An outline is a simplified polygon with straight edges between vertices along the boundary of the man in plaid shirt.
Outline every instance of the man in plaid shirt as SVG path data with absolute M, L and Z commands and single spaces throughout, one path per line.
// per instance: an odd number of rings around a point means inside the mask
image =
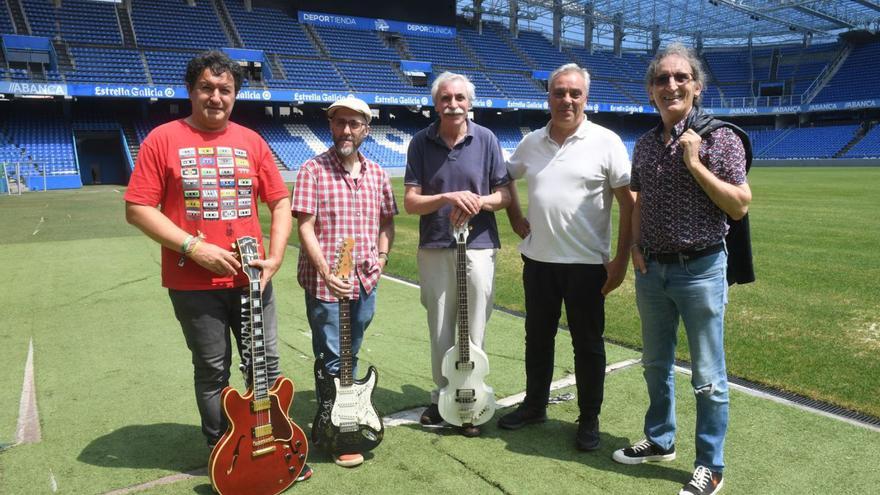
M 389 176 L 378 164 L 365 158 L 358 150 L 368 133 L 372 113 L 365 101 L 348 96 L 327 108 L 334 145 L 325 152 L 309 160 L 300 167 L 292 197 L 292 212 L 297 219 L 301 248 L 298 266 L 298 281 L 305 291 L 307 315 L 312 334 L 313 351 L 316 357 L 323 357 L 328 372 L 338 376 L 340 363 L 338 300 L 342 298 L 350 298 L 352 363 L 356 377 L 357 357 L 366 329 L 374 314 L 378 279 L 387 263 L 394 235 L 393 216 L 398 212 Z M 351 278 L 340 278 L 334 274 L 340 241 L 347 238 L 354 239 Z M 338 465 L 352 467 L 362 464 L 364 458 L 360 452 L 340 454 L 335 460 Z

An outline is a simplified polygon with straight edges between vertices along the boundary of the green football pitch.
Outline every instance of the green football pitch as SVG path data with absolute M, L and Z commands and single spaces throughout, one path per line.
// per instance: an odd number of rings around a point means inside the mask
M 212 491 L 203 470 L 208 460 L 193 398 L 191 362 L 165 291 L 159 285 L 159 247 L 123 221 L 122 188 L 100 187 L 0 198 L 0 242 L 4 279 L 0 294 L 0 445 L 0 494 L 91 493 L 207 494 Z M 752 223 L 759 282 L 731 290 L 727 331 L 728 361 L 732 374 L 878 416 L 880 329 L 877 248 L 880 243 L 877 194 L 880 169 L 753 169 L 751 180 L 755 195 Z M 602 417 L 602 448 L 594 453 L 574 450 L 576 401 L 562 401 L 549 407 L 549 422 L 514 432 L 500 430 L 490 421 L 479 439 L 467 439 L 448 429 L 425 429 L 412 423 L 388 427 L 383 443 L 368 455 L 366 465 L 352 470 L 336 467 L 329 456 L 314 449 L 308 458 L 315 477 L 292 488 L 288 493 L 674 493 L 689 478 L 693 459 L 694 402 L 687 374 L 678 375 L 678 460 L 662 464 L 623 466 L 610 461 L 611 452 L 640 438 L 646 399 L 640 367 L 635 363 L 608 374 Z M 880 458 L 880 432 L 735 390 L 731 394 L 731 419 L 727 445 L 724 493 L 872 493 L 880 482 L 875 460 Z M 427 333 L 416 287 L 387 278 L 380 284 L 378 308 L 361 353 L 362 362 L 379 368 L 376 407 L 386 416 L 425 406 L 431 387 Z M 295 280 L 295 235 L 283 269 L 276 277 L 283 372 L 297 384 L 291 417 L 306 430 L 315 411 L 310 337 L 303 310 L 303 295 Z M 488 327 L 487 348 L 492 369 L 488 379 L 499 399 L 524 390 L 522 319 L 496 310 Z M 609 364 L 638 359 L 638 322 L 630 278 L 608 301 L 608 338 L 626 346 L 608 345 Z M 41 442 L 14 446 L 28 347 L 31 342 Z M 505 235 L 497 277 L 497 304 L 520 311 L 521 295 L 515 242 L 503 216 L 498 218 Z M 417 219 L 401 214 L 391 271 L 413 281 Z M 557 343 L 555 378 L 560 379 L 573 373 L 569 336 L 560 331 Z M 563 387 L 553 394 L 574 392 L 573 387 Z

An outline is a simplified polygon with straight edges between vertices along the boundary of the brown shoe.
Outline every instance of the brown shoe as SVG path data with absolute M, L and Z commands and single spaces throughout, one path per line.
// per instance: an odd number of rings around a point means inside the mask
M 425 409 L 421 415 L 420 420 L 421 425 L 436 425 L 444 421 L 439 412 L 439 409 L 437 404 L 432 403 L 429 407 Z
M 480 427 L 471 424 L 467 424 L 460 427 L 460 431 L 463 436 L 470 438 L 479 437 L 481 433 Z

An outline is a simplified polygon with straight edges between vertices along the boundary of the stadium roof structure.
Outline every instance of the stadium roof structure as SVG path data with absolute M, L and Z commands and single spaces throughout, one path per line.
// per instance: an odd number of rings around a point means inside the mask
M 511 10 L 518 12 L 517 23 L 519 28 L 543 31 L 553 38 L 554 16 L 559 16 L 560 36 L 564 43 L 585 44 L 585 27 L 592 30 L 592 47 L 608 49 L 614 46 L 615 32 L 620 36 L 623 49 L 651 49 L 656 44 L 678 41 L 706 47 L 721 46 L 744 46 L 750 41 L 755 44 L 834 42 L 841 33 L 857 30 L 880 33 L 880 1 L 874 0 L 481 0 L 459 0 L 456 7 L 461 14 L 472 17 L 478 13 L 485 19 L 497 20 L 509 25 Z

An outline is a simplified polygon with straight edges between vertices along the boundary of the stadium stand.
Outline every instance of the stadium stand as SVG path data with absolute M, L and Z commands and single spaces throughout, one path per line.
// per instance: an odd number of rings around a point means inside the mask
M 874 125 L 861 140 L 857 143 L 846 153 L 845 157 L 856 158 L 880 158 L 880 125 L 874 122 Z
M 458 43 L 450 43 L 447 39 L 404 35 L 400 35 L 400 38 L 403 42 L 404 50 L 409 53 L 408 59 L 427 62 L 437 65 L 458 68 L 473 68 L 475 65 L 469 56 L 463 51 Z
M 71 46 L 71 54 L 76 62 L 75 70 L 66 74 L 67 80 L 73 82 L 145 84 L 147 80 L 140 55 L 136 50 L 121 49 L 95 48 Z
M 760 151 L 761 157 L 776 159 L 792 159 L 803 158 L 808 159 L 831 158 L 847 144 L 854 137 L 854 133 L 858 128 L 857 124 L 836 126 L 791 129 L 767 148 Z
M 812 103 L 850 101 L 880 97 L 880 87 L 876 83 L 880 78 L 880 67 L 877 63 L 880 58 L 880 42 L 875 42 L 855 46 L 850 54 L 836 73 L 813 100 Z
M 341 30 L 333 28 L 319 26 L 314 28 L 319 40 L 332 58 L 341 59 L 376 60 L 391 61 L 400 58 L 400 54 L 384 45 L 382 40 L 377 32 L 353 30 Z
M 253 7 L 251 12 L 246 11 L 241 0 L 226 0 L 225 4 L 247 49 L 259 49 L 281 55 L 312 57 L 317 58 L 319 54 L 300 24 L 293 18 L 276 9 L 264 7 Z
M 121 46 L 122 40 L 119 31 L 107 29 L 107 26 L 118 26 L 114 4 L 82 0 L 65 0 L 60 7 L 54 7 L 52 2 L 37 0 L 23 0 L 29 19 L 33 35 L 47 37 L 51 39 L 59 36 L 69 42 L 115 45 Z
M 519 56 L 512 52 L 511 47 L 499 36 L 494 23 L 487 23 L 481 34 L 467 26 L 460 26 L 458 30 L 459 38 L 466 47 L 474 54 L 479 66 L 489 69 L 512 71 L 532 72 L 532 70 Z
M 22 164 L 22 175 L 35 175 L 40 174 L 44 171 L 48 174 L 77 174 L 73 141 L 73 132 L 70 124 L 62 121 L 51 115 L 34 115 L 17 114 L 8 116 L 0 125 L 0 129 L 19 150 L 19 160 Z
M 58 52 L 58 69 L 0 61 L 0 81 L 60 81 L 78 84 L 182 85 L 186 62 L 202 49 L 239 47 L 264 51 L 265 78 L 256 86 L 314 92 L 386 93 L 400 95 L 428 95 L 431 78 L 446 69 L 466 74 L 473 81 L 478 99 L 545 100 L 545 84 L 534 78 L 533 71 L 551 71 L 564 63 L 575 62 L 591 72 L 590 103 L 649 105 L 643 79 L 650 56 L 644 52 L 625 52 L 619 55 L 571 46 L 556 48 L 546 34 L 521 28 L 515 37 L 502 22 L 485 21 L 479 31 L 467 19 L 458 18 L 456 38 L 431 38 L 402 33 L 356 31 L 300 24 L 293 13 L 278 5 L 245 8 L 243 0 L 197 1 L 192 5 L 176 0 L 133 1 L 131 16 L 134 35 L 124 35 L 122 9 L 113 4 L 86 0 L 65 0 L 58 6 L 48 0 L 20 0 L 34 35 L 49 38 Z M 796 103 L 847 45 L 842 41 L 805 47 L 801 45 L 707 50 L 704 55 L 710 77 L 703 93 L 704 104 L 726 106 L 751 102 L 763 84 L 783 88 L 783 97 Z M 127 131 L 135 148 L 155 125 L 179 116 L 140 114 L 112 116 L 39 116 L 14 112 L 0 118 L 0 160 L 24 160 L 33 173 L 77 174 L 74 133 L 80 131 Z M 757 158 L 772 159 L 880 156 L 880 126 L 875 125 L 862 138 L 857 125 L 828 125 L 816 128 L 794 120 L 765 122 L 749 129 Z M 325 122 L 314 114 L 285 119 L 257 115 L 247 117 L 271 145 L 282 167 L 292 170 L 333 143 Z M 855 46 L 832 79 L 822 89 L 812 103 L 834 102 L 880 97 L 878 85 L 863 82 L 880 79 L 880 41 Z M 404 167 L 409 138 L 429 121 L 396 120 L 376 120 L 362 148 L 366 155 L 388 167 Z M 546 114 L 532 115 L 530 121 L 516 124 L 483 112 L 481 121 L 496 132 L 506 153 L 512 152 L 524 134 L 546 122 Z M 433 74 L 428 74 L 428 86 L 415 86 L 399 69 L 400 60 L 431 62 Z M 630 151 L 653 118 L 633 119 L 615 127 Z M 10 17 L 0 14 L 0 31 L 13 34 L 15 27 Z
M 132 19 L 140 45 L 146 46 L 175 48 L 212 49 L 232 46 L 225 34 L 211 2 L 195 2 L 195 5 L 188 5 L 184 2 L 172 0 L 152 0 L 148 2 L 132 1 Z

